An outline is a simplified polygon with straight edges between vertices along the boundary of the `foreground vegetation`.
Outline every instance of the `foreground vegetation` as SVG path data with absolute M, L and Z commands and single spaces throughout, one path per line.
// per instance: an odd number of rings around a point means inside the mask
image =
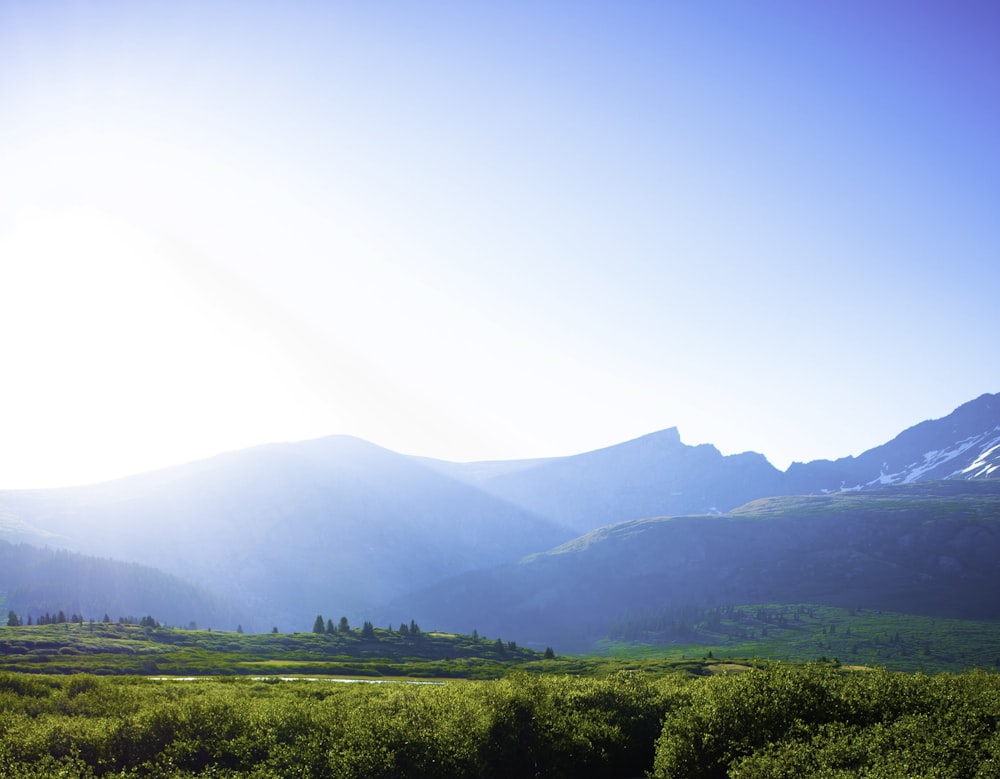
M 993 777 L 1000 776 L 1000 677 L 981 673 L 933 676 L 900 674 L 881 670 L 847 673 L 824 666 L 776 666 L 735 674 L 696 678 L 676 674 L 655 679 L 633 671 L 597 678 L 517 673 L 504 679 L 426 684 L 339 684 L 328 681 L 281 681 L 275 678 L 171 681 L 132 677 L 58 676 L 0 673 L 0 775 L 13 779 L 44 777 L 160 777 L 167 779 L 207 776 L 237 779 L 388 777 L 690 777 Z
M 197 776 L 246 779 L 373 777 L 803 777 L 1000 777 L 1000 676 L 982 671 L 930 675 L 848 665 L 843 640 L 876 647 L 879 659 L 974 665 L 973 646 L 992 653 L 998 645 L 992 623 L 910 621 L 901 615 L 800 605 L 700 610 L 622 623 L 622 629 L 645 631 L 608 647 L 620 655 L 574 657 L 520 648 L 514 641 L 422 631 L 413 623 L 396 630 L 317 621 L 313 633 L 253 634 L 163 628 L 150 617 L 98 623 L 71 621 L 0 628 L 0 776 L 11 779 L 34 777 L 187 779 Z M 831 655 L 825 661 L 802 664 L 745 659 L 772 641 L 789 655 Z M 708 644 L 642 645 L 635 640 L 706 637 Z

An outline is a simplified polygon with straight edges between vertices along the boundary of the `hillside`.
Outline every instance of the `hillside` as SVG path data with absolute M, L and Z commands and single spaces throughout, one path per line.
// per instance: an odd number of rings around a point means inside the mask
M 149 567 L 58 550 L 0 541 L 0 618 L 5 622 L 7 612 L 12 609 L 26 622 L 29 616 L 35 621 L 43 614 L 55 615 L 61 611 L 67 615 L 78 614 L 87 619 L 99 619 L 106 614 L 112 618 L 127 617 L 139 618 L 152 614 L 166 624 L 186 626 L 192 622 L 205 627 L 242 621 L 248 616 L 241 608 L 216 597 L 191 583 Z
M 546 641 L 566 648 L 585 649 L 622 617 L 679 608 L 765 603 L 809 603 L 882 609 L 905 613 L 974 619 L 1000 620 L 1000 605 L 994 597 L 1000 586 L 1000 481 L 950 481 L 886 487 L 862 492 L 809 497 L 775 498 L 754 502 L 726 514 L 632 520 L 606 527 L 516 563 L 458 577 L 392 604 L 398 609 L 409 609 L 442 626 L 473 624 L 487 633 L 517 633 L 527 642 Z

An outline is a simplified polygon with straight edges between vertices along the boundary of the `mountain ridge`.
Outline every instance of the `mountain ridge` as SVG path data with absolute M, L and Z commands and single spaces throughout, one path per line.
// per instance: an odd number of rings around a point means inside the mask
M 86 487 L 0 492 L 0 539 L 58 546 L 74 551 L 153 566 L 246 607 L 248 629 L 269 629 L 272 624 L 303 628 L 310 613 L 344 613 L 356 620 L 376 615 L 395 621 L 421 616 L 406 611 L 407 596 L 463 575 L 507 565 L 557 547 L 601 528 L 651 517 L 724 515 L 757 499 L 804 494 L 820 496 L 872 490 L 890 484 L 920 483 L 944 475 L 957 482 L 996 479 L 1000 472 L 1000 396 L 984 394 L 941 419 L 923 422 L 857 457 L 794 464 L 781 472 L 756 451 L 724 456 L 712 444 L 685 445 L 676 426 L 595 451 L 561 458 L 470 463 L 454 463 L 400 454 L 352 436 L 329 436 L 299 443 L 267 444 L 171 468 Z M 572 594 L 565 583 L 532 594 L 532 603 L 553 602 Z

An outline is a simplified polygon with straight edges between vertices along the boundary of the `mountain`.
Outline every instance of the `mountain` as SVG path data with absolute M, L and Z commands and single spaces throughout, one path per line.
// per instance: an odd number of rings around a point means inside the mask
M 720 529 L 721 536 L 741 540 L 735 509 L 756 499 L 797 495 L 832 496 L 864 495 L 889 485 L 918 485 L 929 481 L 990 482 L 1000 473 L 1000 395 L 982 395 L 942 419 L 920 423 L 881 446 L 854 457 L 794 464 L 784 473 L 753 452 L 724 456 L 713 445 L 686 446 L 675 427 L 600 450 L 568 457 L 502 462 L 452 463 L 399 454 L 348 436 L 253 448 L 178 467 L 84 488 L 0 492 L 0 538 L 150 565 L 242 606 L 248 630 L 308 629 L 316 613 L 400 622 L 415 618 L 426 624 L 437 615 L 458 630 L 485 629 L 486 620 L 459 597 L 465 588 L 485 587 L 484 604 L 506 587 L 482 583 L 515 570 L 527 591 L 509 594 L 510 603 L 549 619 L 535 622 L 553 632 L 561 624 L 556 605 L 600 584 L 622 602 L 629 602 L 631 589 L 616 589 L 618 578 L 632 582 L 630 555 L 642 552 L 622 543 L 622 557 L 601 556 L 597 568 L 581 562 L 580 583 L 562 561 L 588 559 L 585 550 L 606 532 L 617 538 L 634 532 L 621 522 L 674 515 L 672 528 Z M 677 574 L 697 558 L 677 558 L 667 551 L 639 571 L 681 593 L 721 586 L 706 569 L 697 569 L 712 585 L 694 583 Z M 560 578 L 522 574 L 518 559 L 555 548 Z M 457 590 L 436 603 L 414 596 L 446 581 Z M 571 633 L 583 635 L 581 615 L 574 613 Z M 523 571 L 548 570 L 544 555 Z M 457 599 L 462 607 L 450 615 L 442 606 Z M 761 558 L 765 563 L 783 571 L 781 558 Z M 890 536 L 880 536 L 871 543 L 895 543 Z M 780 534 L 768 542 L 783 550 Z M 489 614 L 506 614 L 502 603 Z M 605 602 L 593 592 L 594 605 Z
M 475 484 L 490 494 L 581 532 L 585 532 L 622 519 L 676 514 L 721 512 L 760 496 L 781 493 L 782 474 L 760 454 L 750 452 L 725 457 L 712 445 L 689 446 L 682 443 L 677 428 L 670 428 L 635 440 L 580 455 L 540 461 L 529 467 L 493 473 L 483 467 L 476 473 Z
M 939 479 L 979 479 L 1000 477 L 1000 395 L 984 395 L 962 406 L 943 419 L 924 422 L 901 433 L 890 442 L 855 457 L 793 464 L 785 473 L 775 469 L 762 455 L 750 452 L 725 457 L 712 445 L 689 446 L 682 443 L 676 427 L 607 448 L 575 456 L 538 461 L 516 468 L 499 469 L 496 464 L 481 463 L 474 468 L 452 469 L 451 473 L 504 500 L 584 532 L 624 519 L 684 514 L 723 513 L 757 497 L 818 493 Z
M 303 443 L 260 447 L 92 487 L 0 493 L 0 528 L 6 528 L 6 537 L 146 564 L 191 581 L 245 605 L 252 616 L 244 623 L 249 629 L 269 629 L 273 624 L 307 629 L 316 613 L 359 615 L 397 595 L 449 575 L 514 559 L 572 538 L 573 532 L 431 469 L 414 459 L 351 437 L 339 436 Z
M 77 614 L 97 620 L 108 614 L 111 618 L 152 616 L 165 624 L 187 627 L 192 621 L 204 627 L 223 624 L 239 624 L 247 615 L 231 603 L 226 603 L 190 583 L 148 567 L 57 550 L 0 541 L 0 620 L 6 620 L 7 610 L 13 610 L 26 622 L 29 616 L 34 620 L 46 613 L 55 615 L 62 610 L 66 615 Z
M 726 514 L 631 520 L 602 528 L 549 551 L 526 557 L 519 562 L 458 576 L 396 602 L 392 607 L 421 614 L 426 622 L 448 629 L 476 629 L 483 635 L 516 635 L 527 644 L 557 644 L 565 650 L 585 650 L 623 617 L 700 607 L 766 603 L 810 603 L 889 610 L 922 615 L 996 620 L 1000 618 L 1000 510 L 1000 480 L 928 482 L 822 496 L 786 497 L 757 500 Z
M 906 430 L 887 443 L 867 451 L 856 458 L 848 457 L 832 461 L 818 461 L 792 464 L 785 475 L 784 494 L 823 493 L 866 488 L 889 484 L 905 484 L 931 480 L 974 479 L 1000 478 L 1000 394 L 985 394 L 976 399 L 964 404 L 943 419 L 923 422 Z

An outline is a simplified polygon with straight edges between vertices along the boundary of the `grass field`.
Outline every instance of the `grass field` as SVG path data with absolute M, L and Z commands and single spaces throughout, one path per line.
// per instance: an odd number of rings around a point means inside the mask
M 600 643 L 599 652 L 616 657 L 669 658 L 732 657 L 798 661 L 827 660 L 853 665 L 878 666 L 904 671 L 961 671 L 971 669 L 997 670 L 1000 666 L 1000 622 L 932 618 L 867 609 L 848 609 L 806 604 L 764 604 L 710 610 L 623 623 L 616 639 Z

